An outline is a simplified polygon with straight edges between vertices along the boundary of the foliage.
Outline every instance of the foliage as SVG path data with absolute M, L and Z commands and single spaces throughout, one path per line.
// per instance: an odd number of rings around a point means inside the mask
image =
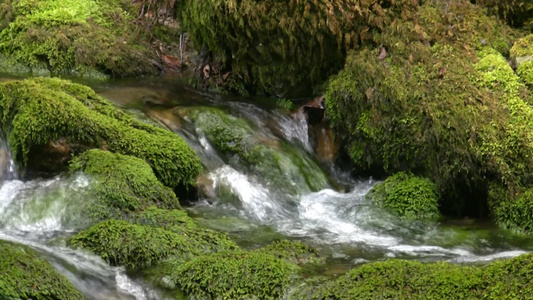
M 232 116 L 219 109 L 197 107 L 190 108 L 187 116 L 194 122 L 195 126 L 203 131 L 210 142 L 222 153 L 229 156 L 237 156 L 244 165 L 249 167 L 271 181 L 278 187 L 284 188 L 287 192 L 293 194 L 308 191 L 317 191 L 327 186 L 328 181 L 325 175 L 315 162 L 301 154 L 296 148 L 291 145 L 274 140 L 270 137 L 265 136 L 244 119 Z
M 4 241 L 0 241 L 0 294 L 2 298 L 13 299 L 33 299 L 37 300 L 46 299 L 53 299 L 62 300 L 83 299 L 82 294 L 74 288 L 72 284 L 49 263 L 30 248 Z
M 135 13 L 131 5 L 119 0 L 106 0 L 102 1 L 90 0 L 11 0 L 0 3 L 0 16 L 5 15 L 8 19 L 0 24 L 0 49 L 11 61 L 25 65 L 29 70 L 47 68 L 51 74 L 68 74 L 72 72 L 83 74 L 94 69 L 113 76 L 131 76 L 149 74 L 155 74 L 158 70 L 155 66 L 155 55 L 148 50 L 148 39 L 134 26 Z
M 383 169 L 389 173 L 408 171 L 435 181 L 438 191 L 451 197 L 457 210 L 464 204 L 459 196 L 459 190 L 486 189 L 487 176 L 513 186 L 530 181 L 530 168 L 533 162 L 530 157 L 529 127 L 529 108 L 524 100 L 529 98 L 527 90 L 517 82 L 517 77 L 500 53 L 508 55 L 513 35 L 508 27 L 482 14 L 479 8 L 463 1 L 452 1 L 445 4 L 440 1 L 429 1 L 419 7 L 408 16 L 396 19 L 391 26 L 373 34 L 379 48 L 365 47 L 350 54 L 343 70 L 330 81 L 326 95 L 326 108 L 338 138 L 343 141 L 352 160 L 362 170 Z M 477 63 L 479 54 L 484 59 Z
M 0 84 L 0 109 L 2 113 L 0 121 L 1 127 L 7 138 L 15 159 L 21 163 L 27 164 L 30 155 L 39 155 L 40 151 L 47 143 L 64 137 L 69 144 L 80 144 L 85 148 L 102 148 L 111 151 L 144 159 L 152 168 L 157 178 L 168 187 L 186 186 L 193 183 L 196 176 L 202 169 L 198 156 L 180 137 L 168 131 L 138 121 L 115 107 L 108 101 L 100 97 L 90 88 L 59 79 L 45 78 L 35 78 L 22 81 L 11 81 Z
M 261 253 L 269 254 L 275 257 L 289 261 L 291 263 L 295 264 L 318 263 L 323 261 L 323 258 L 320 257 L 317 250 L 309 246 L 302 242 L 298 241 L 280 240 L 258 249 L 257 251 Z
M 312 297 L 306 296 L 312 299 L 407 299 L 526 299 L 533 295 L 533 289 L 530 283 L 532 277 L 531 272 L 533 257 L 530 253 L 522 256 L 504 261 L 496 261 L 485 267 L 464 266 L 441 262 L 437 263 L 423 263 L 414 261 L 392 260 L 367 264 L 352 270 L 337 280 L 320 286 Z
M 411 174 L 403 172 L 399 172 L 394 175 L 389 177 L 383 182 L 376 185 L 366 196 L 371 198 L 374 202 L 388 210 L 393 212 L 409 220 L 436 220 L 439 216 L 438 204 L 440 196 L 436 188 L 435 184 L 428 179 L 415 176 Z
M 167 286 L 179 288 L 190 296 L 202 299 L 278 299 L 283 296 L 297 271 L 297 267 L 286 261 L 264 253 L 255 252 L 232 251 L 234 252 L 222 252 L 198 257 L 188 262 L 168 262 L 162 274 L 165 276 L 163 280 Z
M 533 234 L 533 189 L 531 188 L 511 194 L 506 190 L 504 186 L 493 183 L 489 189 L 489 205 L 492 217 L 499 226 L 500 228 L 510 230 L 520 234 Z
M 98 200 L 90 206 L 96 220 L 102 220 L 112 218 L 120 218 L 130 213 L 143 210 L 152 205 L 167 208 L 180 208 L 179 202 L 173 191 L 159 182 L 149 165 L 141 159 L 130 156 L 123 155 L 97 149 L 93 149 L 83 153 L 72 160 L 70 164 L 71 172 L 81 171 L 92 176 L 96 181 L 92 183 L 92 188 Z

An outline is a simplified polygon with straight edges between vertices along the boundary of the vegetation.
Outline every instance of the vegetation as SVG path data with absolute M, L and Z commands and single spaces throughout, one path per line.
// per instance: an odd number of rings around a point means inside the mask
M 4 16 L 0 25 L 0 50 L 8 60 L 26 67 L 30 70 L 47 69 L 53 75 L 74 73 L 82 75 L 95 70 L 113 76 L 131 76 L 158 73 L 155 53 L 148 50 L 149 43 L 148 39 L 135 24 L 136 10 L 131 4 L 117 0 L 98 1 L 94 0 L 10 0 L 0 2 L 0 16 Z
M 71 172 L 81 171 L 92 176 L 95 181 L 91 187 L 97 200 L 89 206 L 91 214 L 95 220 L 101 220 L 124 217 L 130 213 L 143 210 L 153 205 L 165 208 L 180 208 L 179 202 L 173 191 L 158 181 L 149 165 L 141 159 L 130 156 L 123 155 L 97 149 L 93 149 L 83 153 L 71 161 L 70 166 Z
M 453 201 L 450 205 L 458 215 L 469 200 L 459 198 L 470 192 L 481 194 L 487 189 L 487 177 L 511 186 L 530 183 L 531 158 L 528 154 L 531 144 L 528 140 L 530 124 L 527 120 L 530 109 L 527 105 L 528 91 L 516 81 L 517 77 L 501 55 L 509 55 L 513 34 L 508 27 L 481 13 L 478 7 L 462 1 L 452 1 L 443 6 L 434 1 L 429 2 L 409 11 L 408 15 L 396 18 L 390 26 L 372 34 L 379 47 L 364 47 L 350 54 L 342 71 L 332 78 L 327 88 L 326 99 L 327 110 L 338 137 L 342 140 L 351 159 L 362 170 L 384 170 L 389 173 L 409 171 L 436 182 L 437 190 Z
M 533 34 L 528 35 L 528 36 L 523 38 L 516 41 L 512 48 L 510 53 L 512 58 L 517 66 L 517 74 L 528 87 L 533 91 Z
M 506 1 L 492 0 L 473 0 L 472 2 L 487 8 L 489 14 L 495 15 L 503 19 L 510 25 L 515 27 L 519 27 L 523 26 L 528 27 L 533 30 L 533 2 L 526 0 L 510 0 Z
M 156 207 L 155 206 L 131 216 L 130 222 L 145 226 L 150 226 L 163 229 L 180 235 L 186 237 L 195 243 L 202 253 L 208 253 L 229 250 L 234 250 L 239 247 L 229 238 L 227 234 L 220 232 L 200 227 L 187 215 L 185 211 L 179 210 L 172 210 L 160 209 Z
M 392 260 L 367 264 L 352 270 L 334 282 L 329 282 L 315 289 L 313 296 L 305 298 L 318 299 L 437 299 L 523 299 L 533 296 L 533 290 L 529 282 L 533 278 L 531 274 L 533 257 L 530 253 L 513 259 L 502 261 L 496 261 L 485 267 L 464 266 L 447 263 L 423 263 L 414 261 Z
M 180 137 L 168 131 L 138 121 L 115 107 L 108 101 L 100 97 L 90 88 L 64 80 L 48 78 L 35 78 L 22 81 L 9 81 L 0 84 L 0 109 L 2 113 L 0 124 L 15 158 L 18 162 L 27 166 L 31 156 L 38 156 L 42 160 L 42 150 L 48 143 L 63 138 L 70 147 L 70 151 L 64 154 L 68 156 L 72 153 L 82 152 L 89 148 L 101 148 L 114 152 L 137 157 L 146 161 L 152 168 L 156 177 L 164 184 L 170 187 L 187 186 L 193 183 L 196 176 L 202 169 L 198 156 Z
M 0 240 L 0 294 L 2 298 L 11 299 L 33 299 L 37 300 L 46 299 L 68 300 L 79 299 L 83 299 L 82 294 L 74 288 L 72 284 L 51 265 L 34 251 L 27 247 Z
M 275 257 L 289 261 L 291 263 L 296 264 L 319 263 L 323 261 L 323 258 L 319 256 L 317 250 L 299 241 L 280 240 L 258 249 L 257 251 L 261 253 L 269 254 Z
M 367 195 L 371 199 L 380 206 L 409 220 L 436 220 L 439 216 L 439 211 L 438 206 L 440 196 L 434 183 L 427 179 L 418 177 L 408 173 L 400 172 L 388 178 L 383 182 L 376 185 Z
M 286 261 L 267 254 L 256 252 L 232 251 L 200 256 L 188 262 L 184 263 L 173 261 L 167 262 L 164 268 L 160 271 L 164 278 L 161 283 L 166 286 L 180 289 L 190 296 L 203 299 L 280 299 L 287 290 L 298 268 Z

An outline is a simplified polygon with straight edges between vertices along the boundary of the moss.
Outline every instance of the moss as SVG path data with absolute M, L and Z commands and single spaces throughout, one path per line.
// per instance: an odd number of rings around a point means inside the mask
M 510 51 L 511 58 L 516 59 L 517 57 L 532 56 L 533 56 L 533 34 L 531 34 L 527 36 L 516 41 Z
M 65 74 L 76 73 L 84 75 L 94 69 L 113 76 L 131 76 L 147 74 L 154 74 L 159 71 L 155 66 L 155 55 L 148 50 L 148 38 L 139 32 L 135 22 L 136 11 L 132 6 L 122 1 L 110 0 L 101 1 L 87 0 L 48 0 L 44 1 L 26 0 L 5 1 L 0 8 L 0 15 L 9 16 L 0 26 L 0 50 L 10 61 L 23 65 L 29 69 L 46 69 L 52 74 Z
M 438 204 L 440 196 L 434 183 L 427 179 L 418 177 L 408 173 L 401 172 L 389 177 L 383 182 L 376 185 L 372 189 L 366 196 L 370 198 L 377 204 L 392 212 L 410 220 L 436 220 L 439 216 Z
M 165 286 L 180 289 L 190 296 L 205 299 L 279 299 L 284 295 L 293 279 L 298 268 L 286 261 L 267 254 L 252 252 L 235 251 L 233 252 L 224 252 L 201 256 L 185 263 L 168 262 L 161 274 Z
M 202 169 L 198 156 L 180 137 L 172 133 L 138 121 L 115 107 L 108 101 L 95 94 L 90 88 L 59 79 L 43 78 L 36 78 L 22 81 L 11 81 L 0 84 L 0 110 L 2 114 L 0 122 L 16 161 L 27 166 L 31 156 L 41 156 L 42 149 L 49 143 L 62 138 L 72 147 L 71 152 L 79 148 L 83 151 L 88 148 L 103 148 L 113 152 L 129 155 L 143 159 L 151 166 L 157 178 L 164 184 L 172 188 L 192 184 L 196 176 Z
M 519 67 L 518 65 L 517 72 L 517 74 L 530 89 L 530 91 L 533 90 L 533 60 L 532 60 L 521 63 Z
M 34 251 L 27 247 L 10 243 L 5 241 L 0 241 L 0 295 L 9 299 L 70 299 L 83 299 L 83 295 L 78 291 L 74 287 L 69 281 Z
M 328 180 L 324 173 L 316 163 L 298 151 L 294 146 L 275 140 L 270 137 L 264 136 L 259 132 L 248 122 L 244 119 L 232 116 L 219 109 L 198 107 L 189 109 L 187 114 L 197 127 L 203 131 L 208 139 L 217 149 L 228 157 L 236 156 L 244 167 L 261 174 L 262 178 L 267 178 L 274 186 L 283 188 L 287 192 L 293 194 L 320 190 L 328 185 Z
M 157 264 L 162 260 L 171 257 L 177 257 L 180 259 L 189 259 L 197 255 L 201 254 L 201 249 L 196 241 L 189 238 L 161 228 L 155 228 L 151 226 L 135 225 L 125 221 L 113 220 L 106 220 L 86 230 L 80 232 L 67 241 L 70 246 L 86 249 L 100 256 L 107 262 L 112 265 L 123 265 L 130 269 L 137 269 Z
M 318 263 L 323 262 L 323 258 L 320 257 L 317 250 L 309 246 L 302 242 L 298 241 L 281 240 L 272 243 L 257 250 L 258 252 L 268 254 L 289 261 L 290 263 L 297 264 Z
M 384 170 L 389 173 L 410 171 L 419 176 L 431 179 L 437 186 L 438 191 L 448 199 L 456 214 L 472 199 L 460 199 L 467 193 L 485 193 L 487 178 L 495 178 L 510 185 L 527 184 L 531 179 L 529 170 L 533 166 L 530 154 L 529 129 L 532 123 L 528 121 L 530 109 L 527 105 L 528 92 L 502 56 L 509 53 L 513 34 L 508 27 L 485 15 L 476 7 L 467 2 L 456 1 L 440 6 L 435 1 L 427 1 L 416 9 L 412 15 L 396 20 L 394 24 L 373 35 L 380 47 L 364 47 L 351 53 L 347 58 L 344 70 L 330 80 L 326 95 L 326 108 L 338 138 L 343 141 L 346 151 L 359 170 Z
M 161 228 L 188 238 L 196 243 L 198 248 L 204 253 L 208 253 L 229 250 L 234 250 L 239 247 L 230 239 L 226 233 L 199 227 L 183 210 L 172 210 L 160 209 L 153 206 L 148 209 L 133 215 L 130 218 L 130 222 L 137 224 Z
M 327 78 L 342 68 L 347 52 L 351 49 L 396 45 L 396 42 L 382 40 L 396 36 L 403 36 L 408 30 L 417 31 L 414 41 L 428 42 L 435 37 L 451 39 L 466 47 L 484 41 L 503 51 L 509 51 L 508 39 L 493 18 L 488 18 L 478 6 L 471 5 L 468 0 L 460 0 L 444 5 L 438 1 L 413 1 L 409 0 L 391 1 L 349 0 L 300 1 L 296 0 L 284 1 L 223 0 L 201 1 L 187 0 L 178 3 L 182 24 L 198 48 L 204 46 L 222 59 L 227 68 L 231 68 L 232 74 L 230 79 L 239 82 L 253 91 L 264 91 L 277 94 L 294 91 L 297 86 L 306 88 L 311 85 L 319 86 Z M 431 19 L 420 16 L 419 9 L 428 7 L 439 10 L 432 18 L 439 20 L 432 23 L 432 28 L 423 28 L 424 23 Z M 401 47 L 409 46 L 409 42 L 405 40 L 396 46 Z M 400 23 L 411 22 L 409 30 Z M 461 14 L 456 13 L 458 7 L 462 10 Z
M 533 189 L 531 188 L 519 192 L 511 193 L 502 185 L 493 183 L 489 190 L 489 205 L 492 217 L 500 228 L 512 231 L 521 234 L 533 234 Z
M 530 29 L 533 29 L 533 3 L 529 0 L 511 0 L 507 1 L 491 0 L 476 0 L 471 2 L 473 2 L 486 8 L 488 13 L 499 17 L 504 20 L 510 25 L 517 27 L 523 26 Z
M 315 299 L 505 299 L 524 299 L 530 297 L 533 292 L 532 287 L 529 283 L 531 279 L 532 255 L 528 254 L 508 260 L 494 262 L 488 266 L 482 267 L 454 265 L 449 263 L 424 263 L 412 261 L 392 260 L 367 264 L 352 270 L 334 282 L 327 283 L 317 289 L 313 296 L 306 298 Z
M 72 160 L 70 164 L 71 173 L 81 171 L 91 176 L 96 180 L 92 184 L 92 188 L 98 200 L 90 206 L 96 220 L 102 220 L 112 218 L 119 218 L 130 213 L 143 210 L 153 205 L 165 208 L 180 208 L 179 202 L 173 191 L 159 182 L 149 165 L 141 159 L 130 156 L 123 155 L 97 149 L 93 149 L 83 153 Z

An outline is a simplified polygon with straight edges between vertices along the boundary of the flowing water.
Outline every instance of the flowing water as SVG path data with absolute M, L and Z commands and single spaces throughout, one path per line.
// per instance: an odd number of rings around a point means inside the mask
M 328 259 L 328 264 L 321 272 L 328 274 L 342 273 L 356 264 L 393 257 L 423 260 L 445 260 L 458 263 L 482 263 L 500 258 L 512 257 L 533 250 L 533 239 L 514 237 L 488 223 L 474 220 L 453 220 L 434 224 L 404 221 L 380 209 L 366 199 L 365 194 L 378 182 L 371 178 L 356 179 L 315 155 L 317 141 L 311 140 L 305 116 L 299 112 L 290 114 L 271 107 L 251 104 L 243 99 L 193 91 L 184 82 L 159 80 L 94 84 L 96 90 L 133 114 L 149 122 L 157 123 L 182 136 L 198 153 L 206 168 L 206 173 L 198 179 L 200 199 L 187 208 L 192 216 L 203 225 L 227 232 L 243 247 L 252 248 L 283 238 L 303 240 L 317 247 Z M 88 253 L 66 247 L 64 239 L 84 227 L 82 215 L 77 214 L 79 206 L 85 202 L 90 179 L 81 174 L 59 176 L 49 179 L 19 180 L 13 160 L 5 142 L 0 140 L 0 239 L 28 245 L 43 255 L 81 291 L 90 299 L 163 299 L 164 295 L 145 284 L 141 279 L 129 277 L 123 268 L 110 267 L 99 258 Z M 241 138 L 227 142 L 226 146 L 236 147 L 243 143 L 244 152 L 224 152 L 214 140 L 212 126 L 204 122 L 219 116 L 237 124 L 244 124 L 248 131 L 238 131 Z M 262 160 L 258 162 L 249 158 L 256 153 Z

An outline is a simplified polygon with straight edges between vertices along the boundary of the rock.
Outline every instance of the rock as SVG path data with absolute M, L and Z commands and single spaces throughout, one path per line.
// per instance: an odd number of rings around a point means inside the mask
M 36 252 L 28 247 L 0 240 L 0 295 L 6 299 L 46 299 L 69 300 L 84 299 L 83 295 L 61 274 L 47 261 Z
M 308 123 L 311 124 L 316 124 L 321 123 L 324 117 L 325 109 L 324 103 L 325 101 L 325 96 L 323 95 L 314 99 L 306 104 L 302 106 L 302 110 L 307 114 L 308 118 Z

